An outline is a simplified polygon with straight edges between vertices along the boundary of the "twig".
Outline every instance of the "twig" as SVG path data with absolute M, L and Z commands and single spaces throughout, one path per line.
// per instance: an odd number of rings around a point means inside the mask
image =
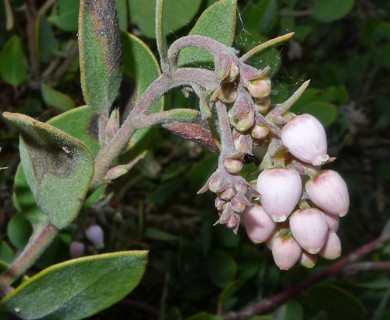
M 41 16 L 45 15 L 50 8 L 54 5 L 57 0 L 47 0 L 41 7 L 36 15 L 40 17 Z
M 35 39 L 36 41 L 36 30 L 35 26 L 37 17 L 36 12 L 35 1 L 27 0 L 26 3 L 27 4 L 26 9 L 26 15 L 27 23 L 26 28 L 28 43 L 28 47 L 30 55 L 30 65 L 31 63 L 30 70 L 31 71 L 30 78 L 30 85 L 32 89 L 38 89 L 40 86 L 40 78 L 39 67 L 38 52 L 37 54 Z
M 355 263 L 348 265 L 344 268 L 343 272 L 348 274 L 355 273 L 359 271 L 380 270 L 390 270 L 390 262 L 362 262 L 360 263 Z
M 353 262 L 359 259 L 365 255 L 379 248 L 390 239 L 390 235 L 385 233 L 374 240 L 360 247 L 338 262 L 330 266 L 321 272 L 308 278 L 300 283 L 279 293 L 243 309 L 235 312 L 229 312 L 223 316 L 223 320 L 229 320 L 246 319 L 274 308 L 290 298 L 317 283 L 344 270 Z

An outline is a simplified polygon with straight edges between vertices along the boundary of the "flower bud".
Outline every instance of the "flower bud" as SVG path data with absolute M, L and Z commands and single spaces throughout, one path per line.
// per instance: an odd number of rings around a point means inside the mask
M 70 255 L 72 258 L 76 258 L 80 257 L 84 254 L 85 250 L 85 246 L 82 242 L 74 241 L 73 241 L 70 246 Z
M 234 212 L 240 213 L 244 211 L 245 211 L 249 201 L 242 195 L 238 194 L 232 199 L 231 200 L 231 205 Z
M 287 270 L 294 266 L 299 259 L 302 253 L 302 249 L 292 236 L 288 235 L 280 236 L 274 238 L 272 244 L 272 254 L 276 265 L 282 270 Z
M 240 216 L 237 214 L 232 214 L 230 218 L 226 223 L 226 227 L 227 227 L 234 230 L 232 231 L 236 234 L 238 229 L 240 221 Z
M 260 113 L 263 114 L 267 112 L 269 110 L 271 105 L 271 101 L 270 97 L 268 97 L 261 99 L 257 99 L 255 102 L 255 110 Z
M 300 264 L 305 267 L 308 268 L 313 268 L 315 265 L 317 261 L 317 255 L 311 254 L 305 251 L 303 251 L 300 260 Z
M 233 124 L 236 130 L 241 131 L 239 132 L 244 132 L 248 130 L 253 126 L 254 122 L 254 113 L 255 112 L 251 111 L 245 114 Z
M 224 206 L 226 202 L 221 199 L 218 197 L 216 197 L 215 202 L 215 206 L 217 210 L 222 211 L 223 207 Z
M 249 81 L 248 90 L 252 97 L 257 98 L 264 98 L 269 96 L 271 92 L 271 82 L 270 80 L 267 76 L 266 78 Z
M 272 218 L 276 222 L 284 222 L 294 209 L 300 199 L 302 191 L 302 184 L 300 176 L 295 170 L 287 168 L 274 168 L 264 170 L 259 176 L 257 182 L 257 190 L 260 195 L 260 199 L 264 209 Z
M 238 64 L 233 63 L 230 65 L 230 69 L 228 75 L 222 80 L 225 82 L 234 82 L 237 78 L 239 74 L 239 69 L 237 65 Z
M 265 211 L 261 205 L 256 204 L 252 207 L 246 209 L 244 216 L 244 222 L 246 231 L 248 236 L 252 242 L 256 243 L 261 243 L 267 241 L 274 231 L 276 227 L 276 224 Z
M 252 137 L 248 134 L 242 134 L 237 131 L 234 131 L 233 136 L 235 150 L 241 154 L 253 154 L 253 141 Z
M 313 208 L 307 208 L 305 209 L 298 210 L 292 214 L 290 218 L 289 223 L 291 230 L 292 235 L 302 248 L 312 254 L 319 252 L 324 245 L 327 238 L 328 231 L 328 227 L 322 212 L 320 210 Z
M 267 136 L 269 132 L 269 128 L 268 127 L 256 124 L 252 130 L 251 132 L 251 136 L 255 139 L 263 139 Z
M 325 170 L 313 179 L 306 183 L 306 190 L 311 201 L 317 206 L 327 212 L 341 217 L 347 214 L 349 206 L 349 197 L 347 185 L 340 175 L 336 171 L 330 170 Z
M 326 220 L 329 230 L 333 230 L 331 231 L 337 232 L 337 231 L 339 227 L 339 223 L 340 219 L 339 216 L 334 215 L 332 214 L 328 214 L 325 212 L 323 212 L 325 220 Z
M 225 158 L 223 162 L 225 170 L 229 173 L 235 175 L 233 174 L 237 174 L 242 170 L 243 166 L 243 162 L 241 159 L 233 158 Z
M 311 115 L 307 114 L 303 114 L 295 117 L 286 124 L 282 129 L 281 136 L 282 142 L 288 149 L 291 154 L 300 160 L 312 164 L 316 166 L 321 165 L 326 162 L 329 158 L 327 154 L 327 145 L 325 129 L 317 119 Z
M 219 198 L 225 201 L 228 201 L 232 199 L 236 193 L 235 189 L 233 187 L 229 187 L 222 191 L 218 194 Z
M 215 94 L 216 94 L 217 98 L 224 103 L 230 104 L 235 102 L 237 98 L 237 92 L 235 84 L 231 83 L 223 83 L 222 85 L 221 83 L 221 88 L 217 90 Z
M 93 225 L 92 225 L 85 230 L 85 234 L 88 240 L 90 240 L 98 250 L 104 248 L 104 233 L 102 229 L 99 225 L 95 224 Z
M 320 255 L 326 259 L 331 260 L 337 259 L 341 254 L 341 243 L 339 238 L 335 232 L 331 231 L 328 234 L 328 235 L 327 239 L 323 247 L 319 252 L 319 256 Z

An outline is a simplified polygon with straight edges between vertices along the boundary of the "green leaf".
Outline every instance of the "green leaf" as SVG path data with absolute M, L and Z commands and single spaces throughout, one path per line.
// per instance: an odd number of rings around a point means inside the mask
M 328 319 L 337 320 L 356 320 L 365 319 L 366 308 L 365 308 L 359 299 L 348 292 L 336 286 L 328 284 L 320 284 L 309 289 L 307 299 L 311 306 L 318 310 L 324 310 L 328 315 Z
M 333 104 L 327 102 L 319 101 L 312 101 L 305 104 L 297 104 L 292 106 L 291 111 L 298 114 L 309 113 L 316 117 L 325 127 L 328 126 L 337 120 L 338 114 L 338 108 Z
M 9 312 L 23 319 L 84 319 L 108 307 L 122 299 L 136 287 L 144 274 L 147 257 L 147 251 L 125 251 L 81 258 L 72 260 L 49 267 L 31 278 L 2 300 L 0 306 L 4 311 Z
M 163 10 L 163 26 L 164 34 L 167 35 L 180 29 L 190 23 L 198 11 L 202 1 L 200 0 L 165 0 Z M 137 24 L 143 34 L 148 37 L 153 39 L 156 38 L 155 31 L 155 13 L 156 1 L 134 0 L 130 0 L 129 4 L 131 19 L 133 22 Z
M 119 22 L 119 26 L 120 30 L 125 31 L 127 31 L 128 27 L 128 1 L 126 0 L 115 0 L 116 5 L 117 9 Z
M 36 26 L 37 30 L 36 35 L 37 38 L 36 41 L 39 57 L 42 62 L 48 62 L 57 49 L 57 42 L 53 30 L 52 25 L 48 21 L 47 16 L 40 16 L 36 22 Z
M 347 15 L 352 9 L 356 0 L 317 0 L 314 5 L 312 12 L 313 16 L 318 20 L 324 22 L 332 22 L 341 19 Z
M 225 287 L 235 278 L 237 271 L 237 265 L 233 258 L 222 250 L 214 249 L 209 255 L 207 263 L 208 274 L 210 279 L 213 284 L 221 288 Z
M 212 315 L 208 313 L 204 312 L 200 312 L 185 319 L 188 320 L 222 320 L 222 318 L 218 316 Z
M 0 74 L 4 81 L 9 84 L 16 86 L 20 85 L 27 80 L 29 75 L 27 67 L 25 58 L 22 47 L 21 40 L 18 36 L 14 35 L 8 41 L 1 52 L 0 57 Z
M 19 114 L 6 113 L 2 115 L 21 130 L 21 135 L 19 148 L 21 161 L 27 182 L 33 192 L 37 205 L 48 218 L 53 225 L 60 229 L 66 227 L 77 215 L 89 187 L 93 174 L 94 163 L 92 154 L 88 148 L 80 141 L 60 130 L 47 124 L 39 122 L 32 118 Z
M 207 181 L 207 180 L 212 173 L 216 170 L 217 164 L 217 158 L 215 155 L 211 155 L 199 161 L 193 165 L 189 173 L 188 177 L 190 182 L 190 186 L 193 191 L 197 192 Z
M 195 25 L 190 32 L 189 35 L 201 35 L 209 37 L 218 41 L 228 46 L 232 46 L 235 33 L 236 23 L 237 0 L 220 0 L 206 9 L 198 19 Z M 178 62 L 179 66 L 188 65 L 211 64 L 213 60 L 212 56 L 208 53 L 198 48 L 185 48 L 180 53 Z
M 245 13 L 244 19 L 245 23 L 245 27 L 250 30 L 256 30 L 261 33 L 265 34 L 269 34 L 275 25 L 278 20 L 278 4 L 277 0 L 259 0 L 254 3 L 249 3 L 247 9 L 248 13 Z
M 135 82 L 135 92 L 134 103 L 138 102 L 141 98 L 142 95 L 152 82 L 161 75 L 158 62 L 153 54 L 146 44 L 136 37 L 128 33 L 124 33 L 122 38 L 124 53 L 124 73 Z M 137 130 L 137 131 L 130 141 L 130 147 L 132 147 L 140 141 L 150 129 Z M 164 104 L 164 100 L 162 99 L 155 103 L 151 109 L 151 113 L 162 111 Z
M 77 139 L 81 141 L 91 150 L 94 155 L 96 155 L 100 148 L 98 140 L 98 116 L 91 107 L 87 106 L 81 106 L 63 113 L 49 120 L 47 123 L 67 133 Z
M 259 253 L 255 247 L 248 245 L 243 245 L 240 251 L 238 259 L 239 275 L 239 277 L 245 280 L 250 279 L 255 276 L 259 272 L 260 266 L 260 257 Z
M 53 12 L 51 16 L 49 17 L 49 21 L 55 25 L 60 29 L 64 31 L 75 32 L 78 30 L 79 2 L 79 0 L 58 0 L 58 12 Z
M 75 107 L 75 104 L 72 98 L 65 94 L 50 87 L 50 86 L 43 84 L 41 84 L 41 93 L 44 100 L 46 104 L 57 108 L 63 111 L 66 111 Z
M 2 240 L 1 242 L 0 240 L 0 261 L 8 263 L 10 263 L 13 261 L 14 257 L 14 253 L 13 251 L 6 241 Z
M 279 307 L 275 312 L 275 320 L 302 320 L 303 318 L 303 308 L 297 301 L 291 300 Z
M 43 214 L 36 204 L 35 199 L 28 184 L 24 175 L 23 170 L 21 165 L 19 165 L 16 171 L 14 182 L 14 197 L 13 195 L 14 204 L 27 220 L 29 220 L 32 225 L 36 225 L 45 218 Z
M 18 213 L 11 218 L 7 225 L 7 233 L 9 241 L 18 249 L 23 249 L 27 243 L 32 233 L 32 226 L 31 224 L 24 214 Z
M 114 2 L 102 0 L 95 1 L 91 0 L 81 0 L 80 5 L 79 29 L 78 33 L 80 60 L 81 86 L 86 104 L 93 108 L 98 113 L 108 115 L 111 107 L 118 94 L 122 76 L 122 51 L 118 19 Z

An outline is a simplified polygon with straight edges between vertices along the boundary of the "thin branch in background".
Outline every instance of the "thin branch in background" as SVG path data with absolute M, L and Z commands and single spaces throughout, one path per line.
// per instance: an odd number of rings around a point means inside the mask
M 35 27 L 37 15 L 35 4 L 35 1 L 31 0 L 26 0 L 26 20 L 27 18 L 26 30 L 28 42 L 28 47 L 30 55 L 30 87 L 33 89 L 39 89 L 40 85 L 40 79 L 39 62 L 37 50 L 35 41 L 36 39 L 36 29 Z
M 57 0 L 47 0 L 41 7 L 36 15 L 40 17 L 41 16 L 45 15 L 50 8 L 55 4 Z
M 359 259 L 365 255 L 383 246 L 390 238 L 390 234 L 384 232 L 381 236 L 355 250 L 344 258 L 317 274 L 309 277 L 305 280 L 281 292 L 243 309 L 238 311 L 227 312 L 223 317 L 224 320 L 231 320 L 246 319 L 273 309 L 302 291 L 327 278 L 338 273 L 346 270 L 351 265 L 355 265 L 356 271 L 372 270 L 375 264 L 371 263 L 371 268 L 367 269 L 356 267 L 357 264 L 350 264 Z M 379 268 L 379 263 L 375 265 Z
M 347 274 L 352 274 L 361 271 L 382 270 L 390 270 L 390 262 L 371 262 L 367 261 L 369 262 L 364 262 L 356 263 L 348 265 L 344 268 L 343 272 Z

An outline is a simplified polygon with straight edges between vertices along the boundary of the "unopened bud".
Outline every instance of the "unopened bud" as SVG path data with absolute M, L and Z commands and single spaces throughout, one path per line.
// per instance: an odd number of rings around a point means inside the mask
M 217 93 L 217 98 L 224 103 L 230 104 L 235 102 L 237 98 L 237 90 L 235 84 L 231 83 L 223 83 Z
M 300 259 L 302 253 L 302 249 L 292 236 L 288 235 L 278 236 L 273 239 L 272 246 L 272 254 L 276 265 L 282 270 L 287 270 L 294 266 L 296 262 Z
M 336 233 L 339 227 L 340 217 L 336 215 L 326 213 L 325 211 L 324 213 L 324 217 L 327 223 L 329 230 L 335 231 Z
M 235 131 L 233 135 L 233 138 L 235 150 L 241 154 L 253 154 L 253 141 L 252 137 L 248 134 L 242 134 L 237 131 Z
M 244 196 L 243 196 L 239 194 L 232 198 L 231 200 L 231 204 L 233 211 L 237 212 L 238 213 L 244 212 L 246 208 L 247 204 L 247 203 L 243 201 Z
M 319 255 L 320 255 L 326 259 L 331 260 L 337 259 L 341 254 L 341 245 L 340 240 L 336 233 L 332 231 L 329 231 L 327 239 L 322 249 L 320 250 Z
M 225 170 L 229 173 L 235 175 L 233 174 L 237 174 L 242 170 L 243 166 L 243 162 L 241 159 L 233 158 L 227 158 L 226 160 L 225 158 L 223 162 Z
M 249 111 L 240 118 L 235 121 L 234 120 L 232 125 L 235 127 L 236 131 L 237 130 L 241 132 L 244 132 L 248 130 L 253 126 L 254 122 L 254 113 L 253 111 Z
M 286 124 L 282 129 L 281 136 L 282 142 L 288 149 L 291 154 L 300 160 L 312 164 L 316 166 L 321 165 L 330 159 L 327 153 L 327 145 L 325 129 L 317 119 L 311 115 L 307 114 L 303 114 L 295 117 Z
M 306 183 L 306 190 L 311 201 L 317 206 L 327 212 L 341 217 L 347 214 L 349 207 L 349 195 L 347 185 L 343 179 L 336 171 L 330 170 L 325 170 L 313 179 Z
M 257 99 L 255 102 L 255 110 L 260 113 L 263 114 L 267 112 L 269 110 L 271 105 L 271 101 L 270 97 L 268 97 L 261 99 Z
M 257 190 L 260 195 L 260 199 L 264 209 L 272 218 L 276 222 L 284 222 L 294 209 L 300 199 L 302 191 L 302 184 L 300 176 L 295 170 L 288 168 L 274 168 L 264 170 L 259 176 L 257 182 Z
M 255 139 L 263 139 L 267 136 L 269 132 L 269 128 L 268 127 L 256 124 L 252 130 L 251 132 L 251 136 Z
M 266 78 L 249 81 L 248 90 L 252 97 L 257 98 L 263 98 L 268 97 L 271 93 L 271 82 L 269 78 L 268 77 Z
M 239 69 L 237 65 L 238 64 L 232 63 L 230 66 L 230 70 L 226 78 L 222 80 L 224 81 L 222 82 L 234 82 L 237 78 L 239 74 Z
M 103 230 L 99 225 L 95 224 L 90 226 L 85 230 L 85 234 L 87 238 L 87 239 L 91 241 L 97 249 L 101 249 L 104 248 L 104 234 Z
M 230 200 L 235 196 L 236 192 L 236 191 L 233 187 L 229 187 L 222 191 L 218 194 L 219 198 L 220 198 L 225 201 L 229 201 Z
M 300 264 L 305 267 L 308 268 L 313 268 L 315 265 L 317 261 L 317 255 L 308 253 L 309 252 L 303 251 L 300 260 Z
M 83 255 L 85 251 L 85 246 L 82 242 L 74 241 L 73 241 L 70 246 L 69 251 L 70 249 L 70 256 L 73 258 L 77 258 L 83 256 Z
M 267 241 L 272 234 L 275 230 L 276 224 L 265 211 L 261 205 L 256 204 L 252 207 L 250 207 L 245 211 L 244 218 L 244 222 L 246 231 L 248 236 L 252 242 L 257 243 L 261 243 Z
M 307 208 L 305 209 L 298 210 L 292 214 L 290 218 L 289 223 L 291 230 L 292 235 L 302 248 L 312 254 L 318 253 L 324 245 L 327 238 L 328 231 L 328 227 L 322 212 L 317 209 L 313 208 Z
M 215 200 L 215 207 L 218 209 L 216 210 L 222 211 L 223 209 L 224 204 L 225 206 L 226 201 L 224 201 L 218 197 Z

